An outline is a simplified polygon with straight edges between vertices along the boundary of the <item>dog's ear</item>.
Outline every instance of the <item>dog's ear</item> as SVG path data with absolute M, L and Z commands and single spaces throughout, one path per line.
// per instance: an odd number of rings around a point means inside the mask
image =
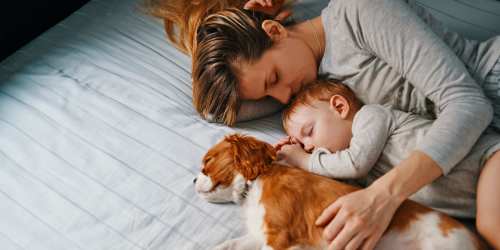
M 229 142 L 232 146 L 233 159 L 236 170 L 242 174 L 245 179 L 249 180 L 253 180 L 263 173 L 267 171 L 273 161 L 276 160 L 276 150 L 269 144 L 258 140 L 250 136 L 245 136 L 237 134 L 226 136 L 225 140 Z

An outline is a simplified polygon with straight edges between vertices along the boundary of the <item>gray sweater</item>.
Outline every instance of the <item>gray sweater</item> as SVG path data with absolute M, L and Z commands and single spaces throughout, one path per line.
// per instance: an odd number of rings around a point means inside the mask
M 467 62 L 478 79 L 484 78 L 500 55 L 500 38 L 480 45 L 476 42 L 467 41 L 454 34 L 433 26 L 436 22 L 422 9 L 401 0 L 334 0 L 322 11 L 322 19 L 326 35 L 326 48 L 320 67 L 320 72 L 326 73 L 350 86 L 360 99 L 366 104 L 375 103 L 406 111 L 437 118 L 423 140 L 416 145 L 416 149 L 425 153 L 438 163 L 445 175 L 468 153 L 483 131 L 491 121 L 493 112 L 491 105 L 483 93 L 481 88 L 469 73 L 461 60 Z
M 418 115 L 404 112 L 373 104 L 364 106 L 354 115 L 352 127 L 352 137 L 348 148 L 335 152 L 331 152 L 323 148 L 316 148 L 309 159 L 308 170 L 321 175 L 339 179 L 356 179 L 360 185 L 368 185 L 389 171 L 410 155 L 411 151 L 419 144 L 426 139 L 434 121 L 425 119 Z M 496 133 L 483 133 L 470 152 L 446 176 L 442 176 L 433 182 L 427 185 L 414 194 L 409 198 L 452 215 L 464 217 L 475 217 L 477 180 L 481 169 L 488 158 L 496 151 L 500 149 L 500 135 Z
M 348 85 L 365 104 L 379 104 L 436 119 L 425 138 L 414 148 L 425 153 L 438 163 L 445 175 L 469 152 L 476 141 L 492 120 L 493 112 L 492 106 L 479 85 L 500 56 L 500 37 L 496 37 L 484 42 L 467 40 L 452 32 L 446 31 L 431 15 L 411 1 L 397 0 L 332 0 L 321 13 L 326 39 L 326 48 L 320 67 L 320 73 L 327 73 Z M 239 113 L 239 120 L 250 119 L 276 111 L 279 106 L 267 99 L 265 104 L 258 102 L 243 106 Z

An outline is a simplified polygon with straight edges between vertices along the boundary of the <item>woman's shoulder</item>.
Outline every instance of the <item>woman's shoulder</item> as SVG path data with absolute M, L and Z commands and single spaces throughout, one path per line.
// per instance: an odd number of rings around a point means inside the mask
M 390 1 L 394 1 L 409 2 L 405 0 L 331 0 L 328 6 L 334 8 L 351 8 L 368 7 L 382 5 L 386 2 Z
M 369 15 L 382 12 L 387 12 L 389 15 L 393 11 L 398 9 L 405 5 L 411 6 L 410 5 L 411 0 L 331 0 L 327 6 L 324 10 L 325 11 L 337 14 L 343 14 L 344 17 L 348 19 L 353 17 L 358 18 L 363 18 L 368 17 L 365 15 Z

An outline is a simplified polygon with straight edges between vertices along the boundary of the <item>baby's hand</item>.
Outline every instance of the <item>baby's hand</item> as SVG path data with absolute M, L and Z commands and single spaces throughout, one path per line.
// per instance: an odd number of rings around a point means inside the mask
M 277 156 L 278 160 L 283 162 L 286 164 L 299 167 L 303 169 L 308 169 L 308 163 L 310 155 L 302 148 L 300 144 L 294 143 L 296 144 L 286 144 L 280 147 L 282 148 L 277 152 Z
M 290 136 L 286 136 L 288 137 L 285 137 L 281 139 L 275 144 L 273 146 L 277 152 L 278 151 L 285 145 L 292 144 L 293 144 L 292 139 Z

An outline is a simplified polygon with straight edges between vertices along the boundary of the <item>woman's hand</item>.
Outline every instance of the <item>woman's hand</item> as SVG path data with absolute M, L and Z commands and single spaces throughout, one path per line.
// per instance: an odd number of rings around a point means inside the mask
M 291 16 L 292 12 L 290 9 L 282 9 L 284 1 L 286 0 L 250 0 L 245 3 L 245 4 L 243 8 L 252 10 L 264 13 L 271 16 L 275 17 L 275 20 L 282 21 L 286 19 L 290 16 Z
M 278 162 L 279 161 L 283 162 L 286 164 L 299 167 L 304 169 L 308 169 L 308 163 L 310 155 L 304 150 L 300 144 L 296 143 L 294 144 L 287 144 L 283 145 L 277 153 Z
M 323 212 L 318 218 L 317 225 L 326 225 L 323 234 L 324 238 L 329 242 L 329 249 L 373 249 L 387 228 L 397 209 L 405 199 L 409 197 L 426 185 L 432 182 L 441 176 L 443 172 L 439 166 L 434 160 L 424 153 L 420 151 L 413 151 L 408 158 L 404 160 L 397 166 L 371 184 L 368 188 L 348 194 L 338 199 L 327 208 Z
M 324 210 L 317 220 L 315 225 L 322 226 L 326 226 L 323 232 L 323 236 L 329 244 L 329 249 L 358 249 L 369 250 L 373 249 L 387 228 L 398 207 L 400 206 L 403 200 L 393 197 L 383 190 L 376 187 L 372 186 L 343 196 L 337 200 Z

